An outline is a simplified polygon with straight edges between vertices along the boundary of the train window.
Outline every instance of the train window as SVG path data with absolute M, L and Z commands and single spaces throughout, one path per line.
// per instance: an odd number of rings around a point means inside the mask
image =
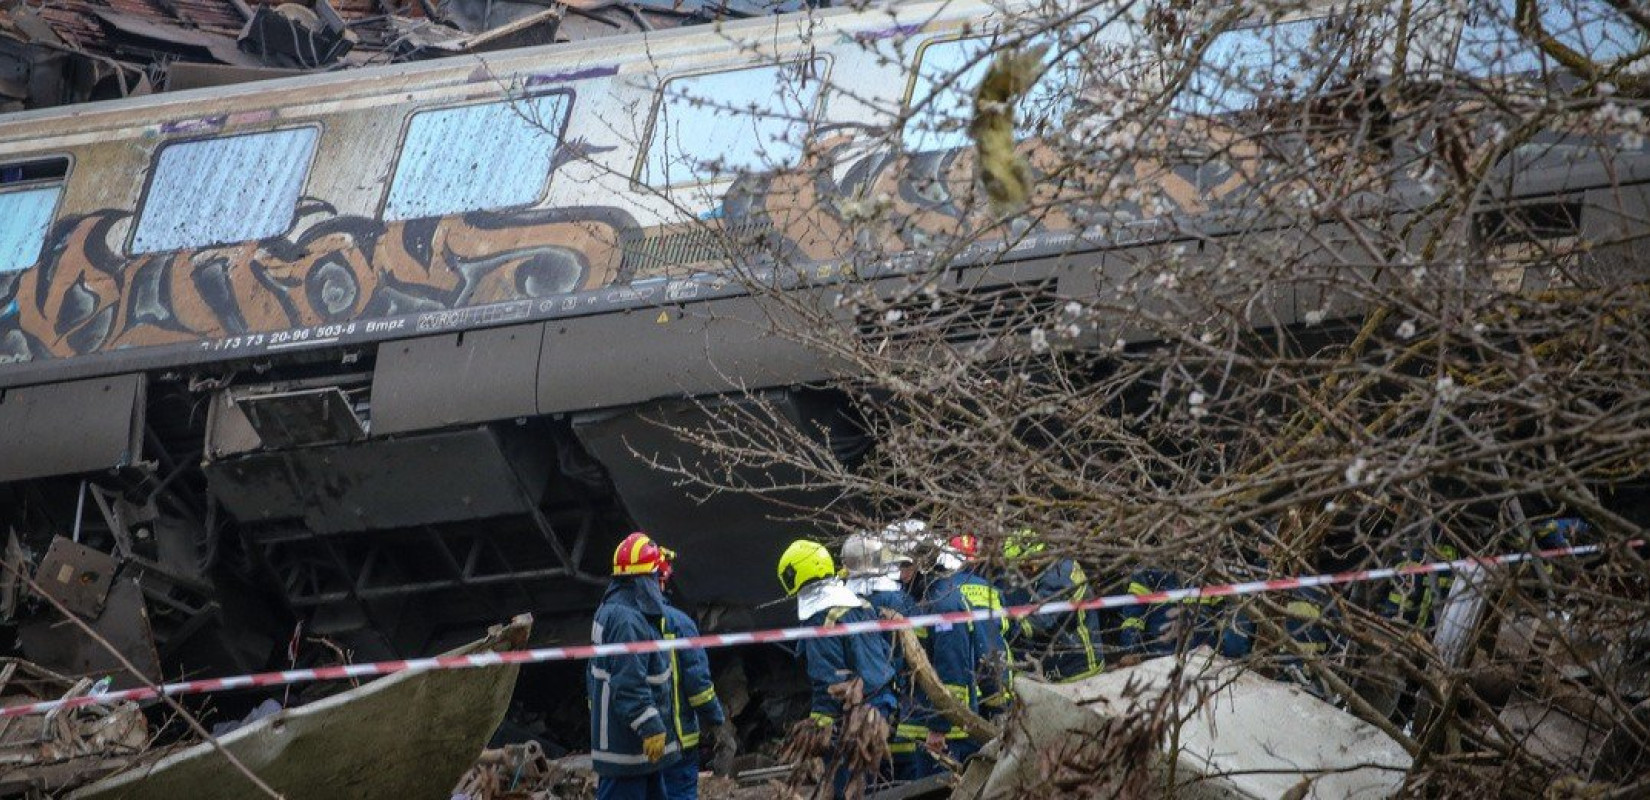
M 1516 0 L 1478 0 L 1469 7 L 1456 58 L 1456 68 L 1476 78 L 1534 73 L 1553 68 L 1553 62 L 1544 59 L 1535 46 L 1514 28 Z M 1604 0 L 1550 0 L 1537 4 L 1541 26 L 1558 43 L 1604 66 L 1650 47 L 1650 34 Z
M 38 261 L 61 194 L 69 163 L 68 159 L 60 157 L 26 162 L 0 163 L 0 273 L 13 272 L 29 268 Z
M 130 247 L 132 254 L 138 254 L 248 241 L 282 234 L 290 228 L 319 133 L 314 126 L 167 144 L 158 152 Z
M 1197 114 L 1220 114 L 1253 109 L 1262 98 L 1286 100 L 1298 99 L 1325 80 L 1323 69 L 1340 69 L 1351 60 L 1339 49 L 1348 43 L 1329 33 L 1333 29 L 1325 17 L 1229 29 L 1217 35 L 1204 52 L 1199 64 L 1172 103 L 1178 112 Z
M 917 153 L 951 150 L 968 145 L 967 126 L 972 114 L 974 93 L 992 62 L 994 45 L 990 36 L 929 41 L 921 47 L 910 89 L 910 113 L 905 122 L 903 134 L 906 148 Z M 1048 44 L 1046 70 L 1015 109 L 1016 128 L 1019 135 L 1034 135 L 1050 124 L 1056 124 L 1072 106 L 1072 89 L 1080 85 L 1077 75 L 1081 63 L 1074 49 L 1061 47 L 1051 36 L 1036 37 L 1027 47 Z
M 543 198 L 553 166 L 553 161 L 568 114 L 571 97 L 563 92 L 524 99 L 423 111 L 412 114 L 384 211 L 384 219 L 393 221 L 534 204 Z
M 739 172 L 768 171 L 796 163 L 818 104 L 827 65 L 825 58 L 672 78 L 664 83 L 640 169 L 640 179 L 649 186 L 664 187 L 735 177 Z

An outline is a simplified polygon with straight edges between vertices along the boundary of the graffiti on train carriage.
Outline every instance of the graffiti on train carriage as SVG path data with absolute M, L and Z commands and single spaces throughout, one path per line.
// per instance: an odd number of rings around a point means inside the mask
M 971 146 L 923 153 L 867 152 L 848 135 L 821 135 L 790 169 L 743 175 L 728 185 L 710 218 L 643 228 L 624 208 L 609 206 L 489 211 L 389 222 L 337 213 L 331 205 L 311 197 L 299 200 L 294 228 L 284 235 L 249 242 L 133 256 L 121 256 L 121 240 L 133 214 L 109 209 L 63 218 L 53 225 L 38 265 L 0 276 L 0 348 L 2 362 L 40 361 L 134 348 L 214 341 L 325 326 L 557 296 L 724 266 L 731 260 L 815 264 L 936 247 L 963 238 L 986 243 L 1009 237 L 1009 229 L 979 199 Z M 1068 174 L 1058 186 L 1039 189 L 1036 234 L 1068 234 L 1099 217 L 1126 222 L 1153 216 L 1139 198 L 1103 189 L 1110 176 Z M 1218 159 L 1195 165 L 1136 164 L 1130 169 L 1137 184 L 1155 186 L 1176 212 L 1198 213 L 1254 188 L 1257 175 Z M 1020 146 L 1035 175 L 1058 162 L 1049 142 L 1031 138 Z M 873 218 L 851 207 L 857 198 L 876 198 Z
M 131 213 L 107 210 L 63 219 L 54 226 L 44 258 L 34 269 L 0 276 L 0 305 L 15 309 L 11 317 L 0 321 L 0 349 L 17 361 L 58 358 L 124 348 L 183 343 L 213 338 L 555 295 L 608 285 L 618 276 L 618 234 L 635 226 L 624 213 L 610 208 L 572 208 L 467 214 L 387 223 L 368 218 L 335 215 L 325 202 L 301 200 L 295 230 L 287 235 L 248 243 L 131 257 L 120 256 L 112 239 Z

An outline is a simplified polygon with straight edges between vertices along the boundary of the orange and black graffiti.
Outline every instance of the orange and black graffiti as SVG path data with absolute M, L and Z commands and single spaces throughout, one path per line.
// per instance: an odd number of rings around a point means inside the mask
M 55 359 L 132 348 L 190 343 L 243 335 L 552 296 L 767 259 L 812 264 L 885 257 L 910 249 L 942 249 L 954 241 L 1004 240 L 1012 230 L 1003 219 L 991 217 L 977 186 L 972 148 L 916 155 L 852 149 L 851 136 L 818 139 L 801 165 L 780 172 L 742 177 L 728 189 L 713 220 L 642 229 L 626 211 L 601 206 L 485 212 L 389 223 L 338 213 L 319 200 L 301 200 L 293 233 L 260 241 L 133 257 L 120 255 L 131 213 L 106 209 L 56 222 L 39 266 L 0 277 L 0 364 Z M 1140 202 L 1115 190 L 1114 174 L 1061 170 L 1062 156 L 1035 139 L 1020 147 L 1037 178 L 1035 229 L 1050 233 L 1073 230 L 1100 218 L 1128 222 L 1144 216 Z M 1136 164 L 1128 168 L 1133 185 L 1152 186 L 1177 212 L 1197 214 L 1215 199 L 1239 197 L 1255 179 L 1217 159 L 1194 165 Z
M 0 276 L 0 326 L 0 362 L 61 358 L 126 348 L 182 343 L 348 320 L 379 318 L 420 311 L 458 308 L 515 299 L 543 297 L 611 285 L 619 276 L 619 239 L 635 226 L 627 215 L 609 208 L 579 208 L 477 213 L 391 223 L 337 214 L 323 202 L 301 201 L 294 233 L 256 242 L 134 257 L 121 256 L 118 239 L 131 214 L 105 210 L 61 220 L 53 227 L 42 262 L 31 270 Z

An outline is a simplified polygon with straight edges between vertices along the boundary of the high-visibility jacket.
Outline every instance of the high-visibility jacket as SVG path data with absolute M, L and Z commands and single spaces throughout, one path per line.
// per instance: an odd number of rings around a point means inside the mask
M 1418 630 L 1425 631 L 1431 628 L 1434 613 L 1448 596 L 1455 576 L 1449 571 L 1414 575 L 1399 575 L 1392 579 L 1388 593 L 1380 608 L 1382 615 L 1392 620 L 1406 623 Z M 1418 547 L 1409 551 L 1398 565 L 1399 568 L 1425 563 L 1429 559 Z M 1436 556 L 1443 560 L 1455 560 L 1459 553 L 1452 545 L 1442 544 L 1435 548 Z
M 1285 631 L 1297 644 L 1296 648 L 1284 651 L 1279 663 L 1286 666 L 1298 661 L 1296 650 L 1310 657 L 1328 656 L 1341 649 L 1344 642 L 1334 623 L 1339 617 L 1339 610 L 1333 602 L 1333 594 L 1321 587 L 1308 587 L 1290 591 L 1285 597 Z
M 675 732 L 684 749 L 691 750 L 699 745 L 701 729 L 719 727 L 725 720 L 725 714 L 716 694 L 706 654 L 702 648 L 669 651 L 672 671 L 672 705 Z M 666 605 L 661 630 L 663 639 L 690 638 L 700 635 L 697 626 L 686 613 L 672 606 Z
M 1011 622 L 1006 616 L 994 621 L 977 621 L 972 630 L 979 660 L 976 665 L 976 679 L 982 709 L 995 710 L 1005 709 L 1011 699 L 1011 677 L 1008 666 L 1013 659 L 1005 635 Z M 1004 606 L 1000 590 L 991 582 L 968 567 L 955 572 L 956 586 L 968 610 L 1001 612 Z
M 1178 602 L 1126 607 L 1123 611 L 1119 641 L 1123 652 L 1150 657 L 1173 654 L 1183 645 L 1186 650 L 1207 646 L 1229 659 L 1246 656 L 1252 645 L 1252 637 L 1238 618 L 1228 610 L 1223 597 L 1189 598 Z M 1136 596 L 1185 588 L 1176 573 L 1147 568 L 1131 575 L 1128 591 Z
M 587 665 L 587 696 L 590 701 L 592 762 L 597 775 L 607 777 L 628 777 L 654 773 L 678 761 L 682 747 L 668 723 L 674 715 L 671 692 L 672 668 L 665 652 L 596 656 Z M 593 621 L 592 642 L 597 644 L 659 640 L 665 605 L 654 575 L 613 577 Z M 651 763 L 643 752 L 643 739 L 662 733 L 667 735 L 664 759 Z
M 938 677 L 948 693 L 971 711 L 979 712 L 980 695 L 977 672 L 981 660 L 980 639 L 976 634 L 975 628 L 993 624 L 965 622 L 938 625 L 921 631 L 927 653 Z M 939 614 L 969 611 L 961 592 L 959 574 L 932 576 L 925 586 L 921 609 L 925 614 Z M 949 738 L 963 738 L 967 734 L 959 728 L 954 729 L 951 722 L 937 712 L 925 721 L 927 730 L 944 734 Z
M 890 634 L 891 657 L 895 672 L 895 690 L 898 706 L 890 749 L 893 755 L 898 756 L 914 753 L 927 736 L 927 722 L 934 713 L 921 691 L 915 686 L 902 650 L 894 636 Z M 909 618 L 919 613 L 917 604 L 903 588 L 872 589 L 868 587 L 861 596 L 881 615 L 883 611 L 890 611 Z M 854 581 L 849 580 L 850 588 L 854 587 Z
M 1045 677 L 1055 682 L 1079 680 L 1100 673 L 1104 667 L 1100 615 L 1095 609 L 1057 614 L 1042 614 L 1026 617 L 1011 625 L 1009 645 L 1020 657 L 1040 658 Z M 1079 602 L 1089 597 L 1089 582 L 1081 566 L 1071 559 L 1061 559 L 1045 568 L 1029 586 L 1009 584 L 1002 589 L 1005 605 L 1014 606 L 1061 601 Z
M 888 638 L 882 633 L 862 633 L 844 636 L 805 639 L 798 642 L 798 651 L 804 661 L 811 691 L 811 717 L 821 723 L 838 721 L 842 714 L 842 703 L 829 693 L 830 687 L 857 677 L 863 682 L 863 702 L 879 709 L 891 719 L 898 708 L 894 691 L 894 671 Z M 823 626 L 877 620 L 879 615 L 867 604 L 856 606 L 836 606 L 819 611 L 803 622 L 808 626 Z

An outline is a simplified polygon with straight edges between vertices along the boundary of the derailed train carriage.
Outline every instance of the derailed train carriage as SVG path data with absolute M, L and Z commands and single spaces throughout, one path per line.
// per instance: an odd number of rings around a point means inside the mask
M 8 560 L 149 669 L 263 667 L 294 622 L 350 643 L 361 657 L 427 653 L 523 609 L 582 628 L 604 582 L 610 546 L 631 527 L 647 528 L 682 552 L 680 588 L 698 604 L 746 611 L 771 598 L 770 567 L 779 547 L 802 528 L 751 497 L 697 498 L 652 462 L 696 458 L 667 428 L 697 424 L 705 403 L 741 403 L 758 391 L 850 458 L 861 446 L 829 387 L 838 367 L 774 331 L 744 280 L 770 266 L 827 294 L 842 279 L 890 281 L 966 231 L 971 244 L 952 254 L 951 286 L 1048 298 L 1106 291 L 1108 277 L 1188 239 L 1184 225 L 1159 224 L 1136 208 L 1136 225 L 1087 227 L 1110 207 L 1050 216 L 1032 230 L 972 231 L 973 151 L 964 133 L 931 117 L 964 109 L 984 52 L 1017 34 L 983 3 L 912 3 L 865 11 L 831 10 L 452 60 L 178 93 L 0 118 L 0 515 Z M 1592 143 L 1563 158 L 1520 163 L 1476 229 L 1501 237 L 1620 242 L 1647 218 L 1650 155 Z M 3 607 L 29 657 L 73 671 L 110 671 L 108 655 L 10 586 Z M 1254 224 L 1217 209 L 1244 181 L 1206 166 L 1166 167 L 1158 177 L 1207 239 Z M 902 223 L 888 241 L 855 242 L 844 198 L 879 197 Z M 1295 325 L 1309 309 L 1334 307 L 1306 283 L 1279 288 L 1256 325 Z M 1127 39 L 1131 24 L 1094 20 L 1085 48 Z M 986 300 L 952 340 L 990 335 L 995 304 Z M 1066 93 L 1054 68 L 1031 98 L 1053 115 Z M 1098 331 L 1073 345 L 1098 347 L 1129 331 Z M 1309 27 L 1334 17 L 1327 8 L 1282 23 Z M 1224 48 L 1239 55 L 1256 29 L 1240 29 Z M 1629 247 L 1613 263 L 1643 267 L 1643 253 Z M 1436 46 L 1455 47 L 1461 30 L 1443 27 Z

